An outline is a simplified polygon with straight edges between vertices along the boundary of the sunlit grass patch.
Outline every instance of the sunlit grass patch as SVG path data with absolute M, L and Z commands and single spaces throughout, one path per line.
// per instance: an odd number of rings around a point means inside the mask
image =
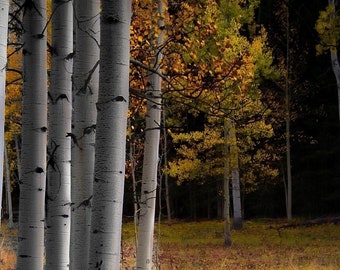
M 16 254 L 15 250 L 13 246 L 16 242 L 17 229 L 16 228 L 12 229 L 10 229 L 4 224 L 3 223 L 1 227 L 0 246 L 0 269 L 3 270 L 13 270 L 15 269 L 16 261 Z
M 179 222 L 175 222 L 171 225 L 164 223 L 155 225 L 155 260 L 162 270 L 183 269 L 222 270 L 226 269 L 293 270 L 335 270 L 340 269 L 340 225 L 329 224 L 307 227 L 298 226 L 293 228 L 278 229 L 283 221 L 272 221 L 255 220 L 245 222 L 243 230 L 239 231 L 232 231 L 232 247 L 223 247 L 223 221 Z M 122 238 L 122 256 L 121 269 L 131 269 L 135 266 L 136 252 L 134 223 L 123 223 Z M 1 238 L 2 244 L 0 270 L 15 269 L 15 252 L 16 230 L 10 230 L 6 228 Z

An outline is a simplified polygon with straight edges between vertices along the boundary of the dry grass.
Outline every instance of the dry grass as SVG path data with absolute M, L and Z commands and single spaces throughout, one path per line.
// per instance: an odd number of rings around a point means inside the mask
M 3 224 L 1 228 L 0 245 L 0 269 L 3 270 L 14 270 L 15 268 L 16 261 L 15 244 L 16 246 L 15 240 L 16 242 L 17 229 L 8 229 L 8 227 L 4 225 Z
M 177 269 L 204 269 L 214 270 L 231 269 L 298 270 L 302 269 L 309 270 L 323 269 L 328 270 L 340 269 L 340 225 L 328 224 L 318 226 L 284 229 L 279 232 L 276 228 L 281 224 L 276 222 L 254 221 L 245 222 L 243 231 L 232 231 L 233 246 L 229 247 L 223 247 L 223 223 L 219 221 L 206 221 L 202 222 L 179 222 L 170 226 L 165 224 L 161 224 L 160 235 L 156 227 L 156 246 L 159 246 L 155 257 L 158 267 L 154 269 L 170 270 Z M 15 269 L 15 245 L 13 241 L 16 231 L 3 230 L 3 234 L 0 239 L 1 249 L 1 260 L 0 269 L 5 270 Z M 123 227 L 123 236 L 122 269 L 133 269 L 135 258 L 135 249 L 133 224 L 127 222 Z

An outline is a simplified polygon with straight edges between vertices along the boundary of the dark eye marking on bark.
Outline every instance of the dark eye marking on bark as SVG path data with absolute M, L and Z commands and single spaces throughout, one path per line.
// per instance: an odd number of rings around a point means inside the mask
M 39 173 L 43 173 L 44 172 L 43 168 L 39 167 L 37 167 L 34 171 L 34 172 Z
M 96 262 L 96 266 L 95 267 L 99 269 L 100 269 L 101 265 L 102 267 L 103 261 L 101 260 L 100 262 Z
M 116 96 L 116 97 L 112 99 L 112 101 L 123 102 L 127 102 L 127 100 L 122 96 Z
M 47 127 L 43 126 L 45 127 L 41 127 L 40 130 L 44 132 L 48 131 L 47 130 Z
M 105 23 L 112 24 L 120 22 L 120 20 L 116 17 L 112 15 L 108 15 L 106 16 L 105 16 L 103 20 Z
M 25 54 L 29 55 L 33 54 L 26 49 L 23 49 L 23 55 L 27 55 Z
M 93 196 L 92 194 L 88 199 L 83 200 L 76 208 L 79 208 L 81 206 L 87 207 L 91 207 L 91 200 Z
M 92 132 L 94 133 L 96 129 L 96 124 L 94 124 L 90 126 L 84 128 L 83 133 L 83 135 L 87 134 L 91 134 Z
M 72 133 L 67 133 L 66 137 L 71 137 L 72 140 L 75 145 L 81 150 L 83 149 L 79 146 L 77 137 Z
M 73 58 L 75 54 L 75 52 L 71 52 L 71 53 L 67 55 L 64 59 L 67 60 L 69 60 Z
M 58 102 L 58 100 L 66 99 L 69 103 L 69 100 L 66 94 L 60 94 L 57 98 L 55 102 Z
M 25 255 L 19 255 L 19 257 L 24 258 L 31 258 L 33 256 Z
M 93 234 L 102 233 L 104 233 L 104 231 L 98 230 L 94 229 L 96 230 L 93 230 Z
M 32 36 L 37 39 L 41 39 L 44 38 L 45 35 L 43 34 L 37 34 Z

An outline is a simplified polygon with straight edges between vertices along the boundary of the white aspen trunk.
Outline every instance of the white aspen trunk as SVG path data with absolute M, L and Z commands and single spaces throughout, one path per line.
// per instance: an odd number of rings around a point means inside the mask
M 236 134 L 234 121 L 230 121 L 230 132 L 229 130 L 230 136 L 230 155 L 232 186 L 233 208 L 233 228 L 239 230 L 237 229 L 242 229 L 242 214 L 241 205 L 240 182 L 239 176 L 238 155 L 238 151 Z
M 47 221 L 46 244 L 46 264 L 45 269 L 69 269 L 69 250 L 70 244 L 71 210 L 71 138 L 72 100 L 72 85 L 71 80 L 73 60 L 71 56 L 73 51 L 73 7 L 71 1 L 65 1 L 52 0 L 52 7 L 53 12 L 52 19 L 52 48 L 51 79 L 49 97 L 49 145 L 47 193 Z
M 228 138 L 229 130 L 228 124 L 228 120 L 224 120 L 224 131 L 225 149 L 224 153 L 225 157 L 224 164 L 224 176 L 223 180 L 224 200 L 223 210 L 224 226 L 224 245 L 227 246 L 231 246 L 232 242 L 231 237 L 231 232 L 230 211 L 230 160 L 229 155 L 230 155 Z
M 5 112 L 5 92 L 6 78 L 7 56 L 7 40 L 8 26 L 8 22 L 9 0 L 0 0 L 0 153 L 4 153 L 4 134 Z M 0 168 L 0 233 L 1 231 L 1 221 L 2 205 L 3 183 L 3 166 L 1 165 Z M 3 155 L 0 155 L 0 165 L 3 164 Z
M 143 166 L 140 207 L 138 233 L 138 241 L 136 263 L 136 269 L 151 269 L 153 265 L 153 244 L 154 228 L 155 212 L 157 189 L 157 181 L 159 157 L 159 146 L 161 123 L 161 106 L 162 102 L 161 97 L 161 77 L 155 73 L 150 73 L 148 80 L 149 85 L 146 94 L 148 98 L 147 103 L 147 108 L 145 134 Z M 159 47 L 163 44 L 164 34 L 162 29 L 164 25 L 162 17 L 164 6 L 162 0 L 158 0 L 158 13 L 160 17 L 158 22 L 158 26 L 160 29 L 160 33 L 157 39 L 157 47 Z M 155 55 L 155 62 L 154 69 L 159 73 L 161 73 L 160 66 L 162 59 L 162 53 L 160 50 L 156 50 Z
M 44 255 L 45 202 L 46 166 L 47 122 L 47 95 L 46 40 L 46 32 L 44 32 L 46 24 L 46 1 L 40 0 L 35 1 L 25 1 L 24 6 L 24 17 L 23 21 L 24 33 L 23 39 L 24 43 L 23 52 L 23 103 L 22 126 L 22 177 L 20 183 L 19 222 L 17 259 L 17 270 L 31 269 L 38 270 L 43 269 Z
M 90 227 L 91 225 L 91 207 L 92 189 L 94 174 L 95 144 L 96 120 L 97 115 L 96 104 L 98 96 L 99 73 L 98 60 L 99 62 L 100 22 L 99 18 L 100 6 L 100 0 L 74 0 L 75 10 L 75 21 L 74 26 L 76 35 L 73 82 L 73 95 L 74 99 L 73 106 L 74 110 L 73 115 L 73 134 L 76 141 L 73 145 L 72 150 L 72 197 L 73 207 L 72 206 L 71 230 L 70 270 L 80 270 L 87 269 L 89 257 Z
M 7 205 L 8 221 L 8 226 L 10 229 L 13 228 L 13 215 L 12 202 L 11 191 L 10 172 L 9 163 L 7 149 L 5 143 L 4 146 L 4 161 L 5 171 L 6 189 L 6 199 Z
M 334 42 L 332 42 L 336 45 L 330 47 L 331 63 L 333 72 L 335 76 L 337 86 L 338 102 L 338 106 L 339 122 L 340 120 L 340 64 L 339 64 L 337 48 L 336 46 L 338 37 L 334 37 Z M 328 2 L 334 9 L 334 14 L 331 15 L 333 19 L 336 16 L 340 16 L 335 14 L 336 12 L 335 0 L 329 0 Z
M 129 70 L 131 6 L 131 0 L 103 0 L 101 18 L 101 40 L 99 86 L 97 108 L 95 172 L 93 190 L 92 220 L 91 224 L 89 269 L 119 269 L 120 264 L 122 215 L 125 173 L 127 116 L 129 95 Z
M 339 119 L 340 122 L 340 67 L 338 57 L 337 49 L 334 47 L 333 46 L 330 50 L 332 67 L 334 75 L 335 75 L 337 85 L 338 101 Z

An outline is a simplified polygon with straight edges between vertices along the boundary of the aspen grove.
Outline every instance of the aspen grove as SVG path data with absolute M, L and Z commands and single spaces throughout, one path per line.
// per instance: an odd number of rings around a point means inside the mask
M 339 115 L 325 106 L 303 103 L 313 97 L 312 90 L 321 88 L 320 83 L 309 77 L 304 81 L 302 63 L 307 66 L 312 49 L 306 53 L 298 46 L 300 21 L 290 14 L 296 1 L 269 1 L 268 5 L 260 0 L 114 0 L 0 0 L 0 152 L 7 155 L 0 155 L 0 165 L 6 162 L 7 178 L 18 179 L 7 184 L 7 202 L 12 191 L 18 198 L 18 243 L 16 253 L 18 270 L 86 269 L 119 270 L 122 266 L 122 227 L 124 220 L 133 221 L 135 229 L 134 269 L 155 269 L 162 264 L 157 261 L 159 236 L 155 238 L 155 221 L 173 223 L 172 216 L 179 219 L 222 218 L 225 230 L 221 234 L 221 245 L 232 246 L 234 230 L 242 230 L 245 218 L 256 216 L 292 217 L 296 213 L 307 215 L 315 208 L 313 194 L 321 191 L 317 187 L 320 181 L 315 179 L 315 190 L 303 180 L 312 178 L 313 164 L 328 155 L 337 156 L 326 135 L 315 134 L 314 122 L 303 131 L 298 129 L 298 125 L 307 125 L 305 118 L 330 122 L 328 115 Z M 336 79 L 334 90 L 339 90 L 339 5 L 331 0 L 314 13 L 321 16 L 312 20 L 320 42 L 313 45 L 314 55 L 331 54 L 329 78 Z M 333 213 L 332 205 L 340 201 L 336 174 L 325 165 L 316 172 L 328 181 L 329 197 L 320 199 L 325 205 L 319 212 Z M 301 145 L 309 151 L 307 170 L 297 171 L 298 164 L 303 164 Z M 306 185 L 313 199 L 301 202 Z M 1 179 L 0 198 L 2 203 L 3 184 Z

